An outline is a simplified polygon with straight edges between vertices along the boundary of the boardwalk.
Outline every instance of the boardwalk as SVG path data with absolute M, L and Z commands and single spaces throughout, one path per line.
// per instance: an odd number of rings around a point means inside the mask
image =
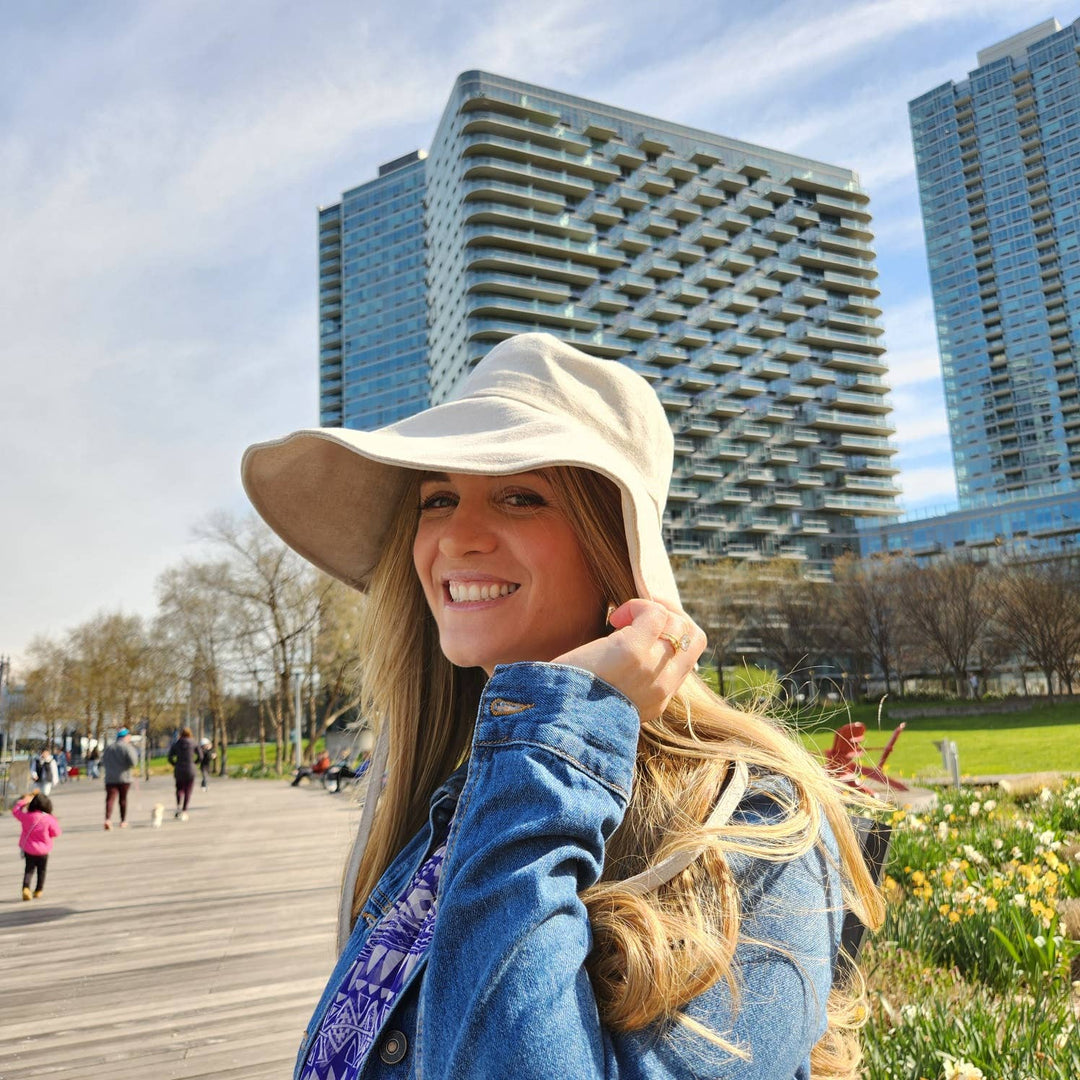
M 160 829 L 149 828 L 152 805 L 171 802 L 170 779 L 156 778 L 133 794 L 127 830 L 103 831 L 103 786 L 98 782 L 70 783 L 54 791 L 54 805 L 64 831 L 51 856 L 44 898 L 29 902 L 20 900 L 21 860 L 16 858 L 17 826 L 8 812 L 0 827 L 0 1080 L 179 1080 L 186 1077 L 255 1080 L 289 1078 L 296 1046 L 332 963 L 332 938 L 337 885 L 357 810 L 350 797 L 273 781 L 215 781 L 208 792 L 196 791 L 189 822 L 174 821 L 170 811 Z

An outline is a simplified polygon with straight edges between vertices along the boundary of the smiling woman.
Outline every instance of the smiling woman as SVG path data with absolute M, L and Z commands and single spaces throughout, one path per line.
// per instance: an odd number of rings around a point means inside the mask
M 457 399 L 378 431 L 310 430 L 247 451 L 244 482 L 255 507 L 289 544 L 323 569 L 370 594 L 363 657 L 367 713 L 380 729 L 371 774 L 386 784 L 370 792 L 347 871 L 340 918 L 340 957 L 299 1049 L 296 1076 L 306 1080 L 409 1076 L 468 1078 L 851 1078 L 858 1070 L 856 981 L 833 986 L 845 905 L 870 926 L 881 921 L 881 902 L 860 858 L 841 795 L 813 758 L 768 722 L 723 703 L 693 672 L 706 639 L 682 609 L 661 532 L 674 446 L 663 410 L 648 383 L 617 362 L 594 359 L 546 335 L 528 333 L 501 343 L 475 368 Z

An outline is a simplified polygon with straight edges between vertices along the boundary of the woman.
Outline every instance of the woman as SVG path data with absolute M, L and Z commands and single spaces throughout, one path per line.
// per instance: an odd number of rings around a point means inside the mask
M 196 777 L 196 746 L 193 739 L 193 731 L 188 727 L 184 727 L 168 752 L 168 762 L 173 765 L 176 800 L 174 817 L 184 821 L 188 820 L 188 808 Z
M 296 1076 L 308 1080 L 398 1076 L 532 1078 L 853 1077 L 857 1061 L 854 990 L 832 985 L 844 904 L 875 926 L 882 907 L 860 858 L 839 793 L 805 752 L 765 720 L 735 710 L 711 693 L 692 670 L 706 640 L 681 609 L 660 528 L 674 451 L 663 408 L 646 382 L 623 365 L 589 357 L 545 334 L 526 334 L 502 342 L 474 369 L 457 399 L 376 432 L 312 430 L 247 451 L 244 484 L 259 513 L 292 547 L 329 573 L 369 593 L 364 672 L 365 714 L 382 724 L 370 775 L 387 777 L 378 804 L 369 798 L 346 876 L 340 931 L 341 955 L 300 1048 Z

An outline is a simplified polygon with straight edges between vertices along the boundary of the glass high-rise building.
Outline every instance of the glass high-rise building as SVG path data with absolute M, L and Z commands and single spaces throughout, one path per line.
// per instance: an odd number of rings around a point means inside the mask
M 432 403 L 444 400 L 476 361 L 498 341 L 522 331 L 546 330 L 590 353 L 632 366 L 653 384 L 673 426 L 677 456 L 665 528 L 672 553 L 699 557 L 780 558 L 824 564 L 850 542 L 853 519 L 895 516 L 896 472 L 868 198 L 852 171 L 474 70 L 458 77 L 438 127 L 425 166 L 426 359 Z M 347 253 L 343 308 L 351 306 Z
M 1080 19 L 1064 29 L 1052 19 L 978 53 L 978 66 L 962 81 L 944 83 L 909 104 L 950 430 L 961 507 L 1080 489 L 1080 385 L 1077 348 L 1080 333 Z
M 414 152 L 381 166 L 377 178 L 344 193 L 340 202 L 321 209 L 318 216 L 320 353 L 320 425 L 369 429 L 387 424 L 426 408 L 429 402 L 424 235 L 425 154 Z

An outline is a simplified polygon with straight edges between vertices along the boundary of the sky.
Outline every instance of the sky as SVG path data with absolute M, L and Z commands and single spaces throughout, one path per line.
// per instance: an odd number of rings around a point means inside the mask
M 474 67 L 856 170 L 870 197 L 905 509 L 947 508 L 955 494 L 907 113 L 907 101 L 974 68 L 976 51 L 1054 15 L 1065 25 L 1080 12 L 1017 0 L 621 0 L 546 0 L 542 3 L 430 0 L 107 0 L 103 3 L 0 0 L 4 31 L 0 38 L 0 652 L 21 661 L 35 635 L 59 636 L 103 610 L 153 615 L 159 573 L 185 558 L 205 555 L 193 532 L 213 511 L 247 512 L 238 465 L 247 444 L 317 423 L 316 209 L 376 175 L 378 164 L 429 144 L 456 75 Z

